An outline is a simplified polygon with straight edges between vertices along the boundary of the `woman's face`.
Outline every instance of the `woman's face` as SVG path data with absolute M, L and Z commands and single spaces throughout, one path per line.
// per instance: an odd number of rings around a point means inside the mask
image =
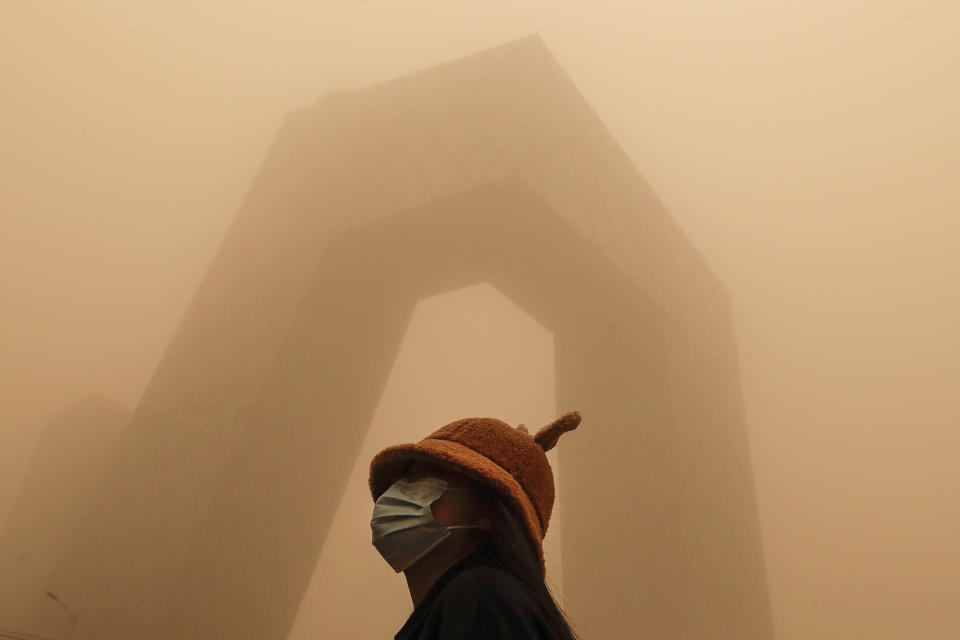
M 489 515 L 489 510 L 480 498 L 480 493 L 473 491 L 447 491 L 431 504 L 431 508 L 435 521 L 445 525 L 478 524 L 481 518 Z M 427 476 L 442 479 L 446 481 L 448 488 L 477 489 L 482 488 L 480 484 L 460 474 L 440 468 L 425 462 L 415 461 L 407 470 L 402 477 L 408 480 L 413 480 Z

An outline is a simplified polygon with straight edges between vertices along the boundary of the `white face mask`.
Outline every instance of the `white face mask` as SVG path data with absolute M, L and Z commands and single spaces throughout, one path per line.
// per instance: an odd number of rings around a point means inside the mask
M 412 481 L 398 479 L 376 500 L 371 521 L 372 543 L 395 571 L 399 573 L 415 563 L 445 540 L 453 529 L 474 528 L 489 530 L 489 523 L 470 525 L 444 525 L 434 520 L 430 505 L 446 491 L 473 491 L 477 490 L 448 487 L 446 481 L 440 478 L 427 477 Z

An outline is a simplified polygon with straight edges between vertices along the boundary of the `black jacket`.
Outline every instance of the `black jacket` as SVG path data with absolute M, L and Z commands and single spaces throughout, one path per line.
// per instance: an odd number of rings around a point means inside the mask
M 554 636 L 549 630 L 546 614 L 528 586 L 509 571 L 498 566 L 481 553 L 474 553 L 459 561 L 438 578 L 395 636 L 395 640 L 553 640 Z

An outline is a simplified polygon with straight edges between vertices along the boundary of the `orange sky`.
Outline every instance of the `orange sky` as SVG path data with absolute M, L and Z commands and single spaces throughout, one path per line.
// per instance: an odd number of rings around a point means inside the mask
M 667 2 L 361 2 L 139 3 L 99 0 L 83 3 L 53 2 L 7 3 L 0 23 L 3 98 L 0 105 L 0 448 L 0 521 L 13 500 L 40 423 L 64 405 L 94 390 L 134 407 L 285 115 L 339 88 L 361 87 L 537 32 L 726 285 L 733 299 L 774 617 L 779 640 L 960 637 L 960 552 L 960 476 L 954 453 L 960 449 L 960 252 L 956 247 L 960 223 L 960 5 L 947 1 Z

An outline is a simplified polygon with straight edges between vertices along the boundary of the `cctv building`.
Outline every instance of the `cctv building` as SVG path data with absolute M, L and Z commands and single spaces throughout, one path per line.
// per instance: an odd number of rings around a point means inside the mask
M 135 411 L 114 455 L 47 585 L 75 614 L 75 640 L 283 640 L 288 637 L 414 306 L 421 298 L 487 282 L 554 334 L 557 413 L 577 409 L 584 424 L 558 447 L 562 529 L 575 544 L 562 548 L 562 597 L 581 637 L 612 640 L 644 638 L 771 639 L 773 634 L 730 302 L 725 290 L 539 38 L 532 36 L 359 91 L 335 93 L 287 118 Z

